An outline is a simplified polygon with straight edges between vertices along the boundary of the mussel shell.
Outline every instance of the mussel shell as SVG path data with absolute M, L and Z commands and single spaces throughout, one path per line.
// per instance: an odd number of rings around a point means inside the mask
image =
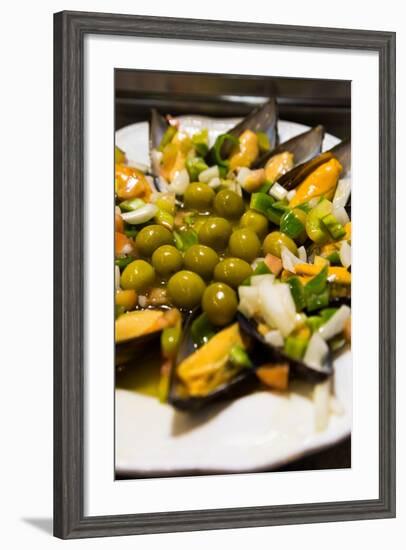
M 245 130 L 250 130 L 254 132 L 264 132 L 268 137 L 271 150 L 272 150 L 277 146 L 278 142 L 277 124 L 278 116 L 278 111 L 275 98 L 270 98 L 267 102 L 251 111 L 251 112 L 234 127 L 226 132 L 238 138 Z M 233 146 L 228 140 L 222 145 L 221 154 L 223 158 L 227 158 L 231 154 Z
M 278 183 L 283 187 L 289 191 L 295 188 L 308 176 L 320 166 L 331 159 L 336 158 L 343 165 L 343 171 L 340 177 L 342 177 L 346 175 L 350 169 L 351 155 L 351 146 L 349 141 L 346 141 L 339 144 L 331 149 L 320 154 L 316 157 L 307 162 L 298 165 L 288 172 L 279 178 Z
M 115 362 L 116 366 L 123 365 L 135 360 L 142 361 L 142 356 L 146 349 L 156 346 L 160 349 L 160 342 L 161 330 L 158 330 L 121 343 L 116 343 L 115 352 Z
M 264 166 L 268 160 L 278 154 L 285 152 L 293 153 L 295 166 L 296 165 L 306 162 L 320 154 L 325 133 L 323 125 L 319 125 L 290 139 L 278 145 L 276 148 L 265 153 L 253 164 L 252 168 L 259 168 Z
M 176 409 L 189 412 L 197 411 L 215 402 L 234 399 L 248 393 L 257 387 L 259 383 L 252 369 L 244 369 L 237 374 L 232 380 L 218 387 L 206 396 L 192 396 L 182 395 L 179 391 L 180 383 L 177 378 L 176 371 L 177 366 L 188 356 L 195 351 L 195 349 L 190 334 L 191 324 L 202 311 L 198 308 L 191 313 L 186 322 L 184 328 L 182 341 L 178 353 L 176 364 L 171 370 L 168 400 Z
M 249 337 L 254 341 L 250 349 L 250 357 L 254 364 L 254 367 L 260 367 L 267 363 L 284 363 L 288 362 L 290 366 L 289 373 L 289 379 L 296 378 L 304 379 L 315 384 L 325 379 L 333 373 L 333 368 L 330 355 L 328 357 L 326 363 L 321 370 L 309 366 L 301 361 L 295 360 L 289 357 L 280 349 L 273 346 L 266 342 L 264 338 L 257 330 L 257 323 L 252 319 L 247 319 L 243 314 L 239 312 L 237 317 L 242 333 Z

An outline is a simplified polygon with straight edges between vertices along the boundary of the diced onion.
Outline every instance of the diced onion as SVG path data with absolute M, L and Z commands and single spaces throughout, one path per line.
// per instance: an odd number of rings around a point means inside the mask
M 251 170 L 250 169 L 246 167 L 243 167 L 239 169 L 236 179 L 238 183 L 242 186 L 244 185 L 244 183 L 249 175 L 251 174 Z
M 286 197 L 289 202 L 293 199 L 296 194 L 296 190 L 294 189 L 293 189 L 287 193 Z
M 183 195 L 188 187 L 190 181 L 189 179 L 189 175 L 186 169 L 181 170 L 177 171 L 169 186 L 169 190 L 175 192 L 176 195 Z
M 261 314 L 267 324 L 280 330 L 281 334 L 285 337 L 289 335 L 296 326 L 296 308 L 290 290 L 289 285 L 285 283 L 274 284 L 267 280 L 261 283 L 258 287 L 259 302 Z
M 302 246 L 298 248 L 298 252 L 299 258 L 302 262 L 303 263 L 307 263 L 307 254 L 306 250 L 304 246 Z
M 304 363 L 309 366 L 317 369 L 321 369 L 328 352 L 328 346 L 321 336 L 316 331 L 310 339 L 303 360 Z
M 348 243 L 347 241 L 342 241 L 341 244 L 340 248 L 339 253 L 340 260 L 343 266 L 347 268 L 351 265 L 351 247 Z
M 147 306 L 148 302 L 148 300 L 146 296 L 142 295 L 141 294 L 138 298 L 138 302 L 140 307 L 145 308 Z
M 156 205 L 149 203 L 133 211 L 122 214 L 123 220 L 128 223 L 133 225 L 145 223 L 154 217 L 158 211 L 158 209 Z
M 325 324 L 320 327 L 318 331 L 320 335 L 324 340 L 328 340 L 340 333 L 344 330 L 345 324 L 349 318 L 351 314 L 351 310 L 347 305 L 341 306 Z
M 315 386 L 313 396 L 315 416 L 315 427 L 316 431 L 323 431 L 327 427 L 329 419 L 330 405 L 330 380 L 328 379 L 320 383 Z
M 295 265 L 303 263 L 303 261 L 292 253 L 288 248 L 282 245 L 281 248 L 281 256 L 282 264 L 284 269 L 293 273 L 295 273 Z
M 217 165 L 215 165 L 201 172 L 198 177 L 199 181 L 202 182 L 207 183 L 212 179 L 216 177 L 219 177 L 219 169 Z
M 251 286 L 258 286 L 264 282 L 268 281 L 268 282 L 272 284 L 274 282 L 275 276 L 271 274 L 264 274 L 260 275 L 255 275 L 251 276 Z
M 339 223 L 343 225 L 347 224 L 350 220 L 350 219 L 344 207 L 337 207 L 333 206 L 332 214 L 333 214 Z
M 210 187 L 214 189 L 220 186 L 221 185 L 221 181 L 219 177 L 215 177 L 211 179 L 208 184 L 209 186 Z
M 267 343 L 275 347 L 282 347 L 284 344 L 284 340 L 282 335 L 279 330 L 272 330 L 265 334 L 264 338 Z
M 275 182 L 272 186 L 269 191 L 269 194 L 278 200 L 280 200 L 284 199 L 287 195 L 288 191 L 279 184 L 280 183 Z
M 245 316 L 249 318 L 255 315 L 259 310 L 259 300 L 258 291 L 257 287 L 245 286 L 240 286 L 238 290 L 239 294 L 239 304 L 238 308 Z
M 345 207 L 351 192 L 351 178 L 344 178 L 339 180 L 333 200 L 333 207 Z

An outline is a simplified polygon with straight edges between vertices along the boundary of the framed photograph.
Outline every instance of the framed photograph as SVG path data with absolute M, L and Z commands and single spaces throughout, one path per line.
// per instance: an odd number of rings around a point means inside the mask
M 395 33 L 77 12 L 61 12 L 54 19 L 55 130 L 54 161 L 55 310 L 54 371 L 54 534 L 60 539 L 394 517 L 395 509 Z

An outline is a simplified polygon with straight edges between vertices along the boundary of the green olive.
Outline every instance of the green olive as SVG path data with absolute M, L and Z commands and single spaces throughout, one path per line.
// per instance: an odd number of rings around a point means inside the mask
M 230 258 L 225 259 L 216 265 L 214 272 L 214 276 L 215 280 L 228 284 L 232 287 L 236 288 L 246 279 L 252 274 L 252 269 L 249 263 L 239 258 Z
M 152 263 L 156 271 L 160 274 L 164 276 L 168 276 L 180 270 L 183 262 L 181 253 L 174 246 L 170 245 L 162 245 L 153 252 L 152 257 Z
M 251 262 L 260 255 L 261 247 L 260 241 L 256 233 L 251 229 L 246 228 L 242 229 L 239 229 L 233 232 L 229 241 L 229 247 L 230 255 L 240 258 L 248 262 Z
M 133 289 L 139 292 L 143 292 L 149 287 L 153 285 L 155 278 L 155 272 L 153 267 L 147 262 L 143 260 L 135 260 L 126 266 L 126 267 L 121 275 L 120 282 L 121 286 L 124 290 Z
M 249 210 L 242 215 L 240 222 L 240 226 L 243 228 L 248 228 L 253 230 L 257 234 L 260 239 L 264 238 L 268 232 L 268 219 L 262 214 L 253 210 Z
M 213 200 L 215 196 L 214 190 L 205 183 L 198 182 L 189 184 L 184 194 L 184 202 L 186 207 L 189 208 L 201 211 L 204 211 L 209 209 Z
M 212 277 L 213 271 L 219 260 L 217 253 L 211 248 L 204 245 L 197 244 L 191 246 L 186 252 L 184 256 L 184 265 L 189 270 L 199 274 L 202 278 L 208 279 Z
M 197 274 L 191 271 L 183 270 L 175 274 L 169 279 L 167 287 L 168 293 L 174 305 L 186 309 L 191 309 L 200 303 L 205 288 L 205 284 L 202 278 Z
M 136 235 L 136 246 L 141 255 L 148 257 L 152 255 L 155 250 L 161 246 L 173 243 L 173 237 L 171 232 L 166 228 L 160 225 L 153 224 L 145 227 Z
M 208 286 L 204 292 L 202 302 L 202 307 L 208 318 L 211 323 L 218 326 L 222 326 L 226 325 L 232 321 L 236 313 L 238 305 L 237 295 L 231 287 L 223 283 L 213 283 Z
M 240 196 L 234 191 L 228 189 L 224 189 L 218 192 L 214 200 L 214 205 L 215 209 L 219 215 L 228 218 L 237 218 L 241 216 L 244 212 L 244 203 L 242 197 Z
M 223 218 L 219 217 L 212 217 L 203 223 L 198 232 L 199 242 L 216 250 L 223 250 L 227 246 L 232 230 L 230 222 Z
M 263 243 L 263 250 L 265 255 L 269 253 L 280 258 L 281 256 L 281 246 L 283 245 L 295 255 L 297 256 L 298 254 L 297 246 L 293 240 L 285 234 L 278 231 L 275 231 L 269 234 L 268 234 Z

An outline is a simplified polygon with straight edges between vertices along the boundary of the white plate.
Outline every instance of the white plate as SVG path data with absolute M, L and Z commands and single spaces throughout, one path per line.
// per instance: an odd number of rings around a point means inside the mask
M 169 405 L 160 403 L 154 398 L 123 389 L 116 389 L 116 473 L 121 476 L 163 476 L 201 473 L 242 472 L 271 469 L 336 443 L 351 433 L 352 403 L 352 363 L 351 352 L 347 351 L 335 361 L 334 392 L 343 409 L 342 415 L 331 414 L 327 428 L 319 433 L 315 427 L 315 408 L 311 398 L 313 387 L 304 383 L 298 383 L 286 396 L 261 390 L 226 404 L 220 404 L 193 416 L 176 411 Z M 141 122 L 126 127 L 116 132 L 116 143 L 126 154 L 130 161 L 149 164 L 148 147 L 148 122 Z M 235 124 L 238 119 L 207 119 L 203 117 L 179 117 L 182 127 L 190 130 L 200 125 L 207 126 L 210 120 L 211 140 Z M 309 128 L 293 122 L 278 121 L 279 140 L 284 141 Z M 336 137 L 326 134 L 323 149 L 328 149 L 340 142 Z

